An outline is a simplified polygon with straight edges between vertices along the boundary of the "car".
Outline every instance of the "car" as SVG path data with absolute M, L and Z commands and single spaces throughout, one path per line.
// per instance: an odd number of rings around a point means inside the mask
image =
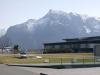
M 21 52 L 20 54 L 20 58 L 27 58 L 27 54 L 25 52 Z

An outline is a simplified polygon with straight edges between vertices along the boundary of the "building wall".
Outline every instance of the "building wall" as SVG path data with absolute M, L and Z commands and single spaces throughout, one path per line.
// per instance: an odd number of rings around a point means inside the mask
M 94 55 L 99 58 L 96 59 L 100 59 L 100 44 L 98 45 L 96 45 L 94 49 Z
M 49 52 L 49 51 L 53 52 L 51 51 L 56 52 L 58 49 L 59 53 L 60 51 L 64 52 L 64 49 L 66 53 L 66 50 L 71 49 L 75 52 L 93 52 L 93 50 L 96 45 L 100 45 L 100 36 L 95 36 L 93 37 L 88 37 L 78 38 L 64 39 L 66 42 L 54 43 L 49 43 L 44 45 L 44 51 Z
M 61 44 L 57 45 L 59 44 L 55 45 L 45 45 L 44 48 L 44 52 L 48 53 L 51 52 L 59 52 L 57 53 L 62 52 L 60 53 L 67 52 L 92 52 L 95 45 L 98 45 L 96 44 L 90 43 L 92 44 Z

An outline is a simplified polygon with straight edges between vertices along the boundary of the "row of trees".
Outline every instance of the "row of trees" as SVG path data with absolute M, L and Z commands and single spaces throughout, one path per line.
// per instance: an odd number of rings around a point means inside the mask
M 11 42 L 10 38 L 6 37 L 7 36 L 2 36 L 0 39 L 0 48 L 2 53 L 2 55 L 5 49 L 5 47 L 11 47 L 12 46 L 12 42 Z M 15 53 L 19 53 L 19 46 L 18 45 L 14 45 L 14 47 L 12 49 L 12 53 L 17 54 Z
M 2 55 L 4 51 L 3 51 L 5 47 L 9 47 L 11 45 L 11 41 L 10 40 L 8 37 L 2 36 L 0 39 L 0 48 L 2 51 Z

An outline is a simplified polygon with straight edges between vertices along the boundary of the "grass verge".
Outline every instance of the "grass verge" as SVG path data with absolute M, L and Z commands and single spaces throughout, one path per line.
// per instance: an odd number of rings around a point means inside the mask
M 77 62 L 75 63 L 86 62 L 93 62 L 94 60 L 89 57 L 93 57 L 93 54 L 91 53 L 65 53 L 63 54 L 35 54 L 27 55 L 27 58 L 19 59 L 17 56 L 19 55 L 0 55 L 0 63 L 7 64 L 32 64 L 47 63 L 70 63 Z M 43 58 L 36 58 L 36 56 L 40 56 Z M 87 58 L 88 59 L 83 59 L 83 58 Z

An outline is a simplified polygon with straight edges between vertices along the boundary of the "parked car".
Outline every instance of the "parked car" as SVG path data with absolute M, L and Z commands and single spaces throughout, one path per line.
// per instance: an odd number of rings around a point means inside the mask
M 20 52 L 20 56 L 18 57 L 23 58 L 27 58 L 27 54 L 24 52 Z

